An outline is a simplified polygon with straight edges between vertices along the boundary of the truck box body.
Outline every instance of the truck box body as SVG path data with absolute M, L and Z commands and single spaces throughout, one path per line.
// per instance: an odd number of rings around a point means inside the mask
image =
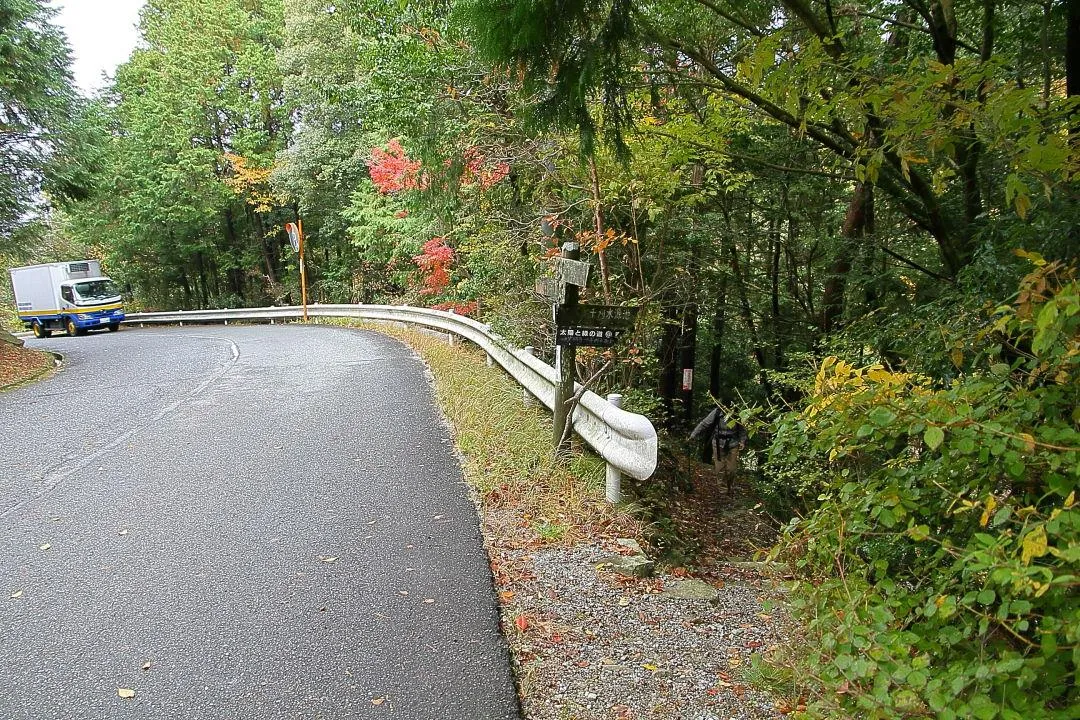
M 124 318 L 122 301 L 118 290 L 109 278 L 101 275 L 100 264 L 95 259 L 12 268 L 10 274 L 20 320 L 40 337 L 45 337 L 54 329 L 65 329 L 71 334 L 81 334 L 89 329 L 103 327 L 115 330 Z

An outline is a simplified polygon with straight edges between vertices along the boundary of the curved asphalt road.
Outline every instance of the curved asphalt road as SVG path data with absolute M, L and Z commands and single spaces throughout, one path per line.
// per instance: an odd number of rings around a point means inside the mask
M 136 330 L 28 342 L 66 355 L 65 367 L 51 379 L 0 395 L 0 718 L 182 719 L 373 718 L 472 720 L 520 717 L 475 510 L 469 499 L 448 433 L 435 408 L 422 363 L 404 346 L 376 333 L 294 325 Z M 120 699 L 117 688 L 134 689 L 134 699 Z

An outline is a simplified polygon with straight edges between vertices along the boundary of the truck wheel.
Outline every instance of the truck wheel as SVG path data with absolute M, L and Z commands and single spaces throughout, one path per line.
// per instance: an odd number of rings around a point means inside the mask
M 32 325 L 32 329 L 33 333 L 36 338 L 47 338 L 51 336 L 51 331 L 47 329 L 39 322 L 35 321 Z
M 79 329 L 70 317 L 66 322 L 66 326 L 67 334 L 72 337 L 79 336 L 85 334 L 85 330 Z
M 114 332 L 118 331 L 120 324 L 118 323 L 111 323 L 107 325 L 109 332 Z

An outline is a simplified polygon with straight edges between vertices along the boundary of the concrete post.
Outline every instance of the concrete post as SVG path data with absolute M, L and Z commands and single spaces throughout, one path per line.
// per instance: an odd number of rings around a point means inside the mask
M 606 466 L 606 498 L 609 503 L 616 504 L 620 502 L 621 496 L 621 472 L 609 463 Z M 621 405 L 623 396 L 617 393 L 607 395 L 607 401 L 616 407 L 621 409 Z

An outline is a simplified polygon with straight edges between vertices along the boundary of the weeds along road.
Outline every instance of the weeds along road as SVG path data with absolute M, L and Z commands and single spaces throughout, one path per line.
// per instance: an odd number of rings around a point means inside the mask
M 0 396 L 0 718 L 214 718 L 348 718 L 451 719 L 518 718 L 519 713 L 478 524 L 448 434 L 433 403 L 423 364 L 404 345 L 378 334 L 333 328 L 277 325 L 151 329 L 30 341 L 29 346 L 64 353 L 65 367 L 49 379 Z

